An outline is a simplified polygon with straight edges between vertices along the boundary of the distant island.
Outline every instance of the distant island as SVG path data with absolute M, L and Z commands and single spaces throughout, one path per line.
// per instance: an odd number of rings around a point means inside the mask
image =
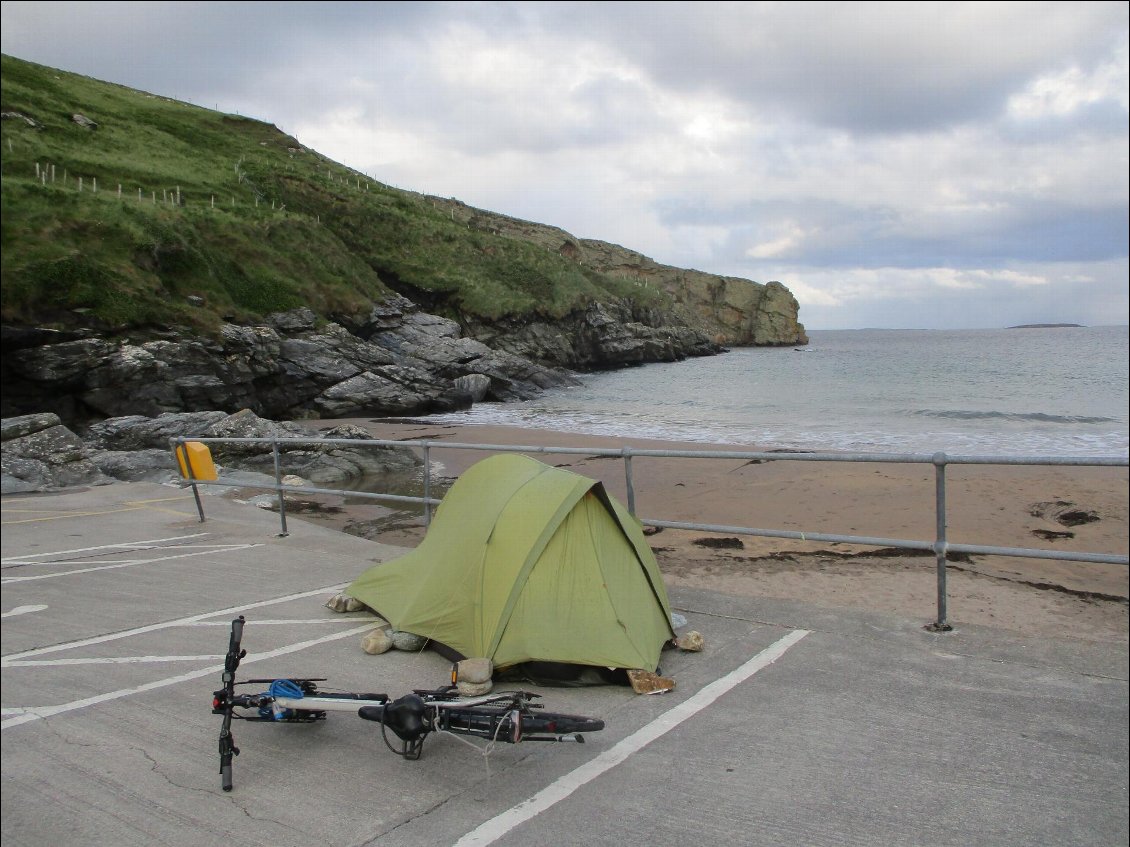
M 1027 324 L 1008 327 L 1008 329 L 1048 328 L 1067 328 L 1071 327 L 1076 328 L 1082 328 L 1083 325 L 1071 323 L 1041 323 L 1039 324 Z

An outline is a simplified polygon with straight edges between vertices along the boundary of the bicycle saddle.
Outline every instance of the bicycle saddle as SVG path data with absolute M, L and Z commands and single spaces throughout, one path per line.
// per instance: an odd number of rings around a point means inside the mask
M 429 731 L 424 722 L 425 708 L 424 700 L 418 694 L 409 694 L 401 697 L 383 706 L 366 706 L 359 709 L 357 714 L 364 719 L 381 722 L 390 729 L 403 741 L 410 742 L 424 737 Z

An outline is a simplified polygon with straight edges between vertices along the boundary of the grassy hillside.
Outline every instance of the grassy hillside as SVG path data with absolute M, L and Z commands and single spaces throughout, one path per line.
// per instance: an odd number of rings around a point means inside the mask
M 387 187 L 307 149 L 268 123 L 218 112 L 2 56 L 2 239 L 0 243 L 3 321 L 8 324 L 111 329 L 184 326 L 207 332 L 224 320 L 248 322 L 269 313 L 305 305 L 324 316 L 361 311 L 393 289 L 440 313 L 490 319 L 537 314 L 554 318 L 591 301 L 620 297 L 651 298 L 657 306 L 664 294 L 585 267 L 551 249 L 476 227 L 472 209 L 462 216 L 423 196 Z M 97 124 L 92 128 L 74 120 L 75 114 Z

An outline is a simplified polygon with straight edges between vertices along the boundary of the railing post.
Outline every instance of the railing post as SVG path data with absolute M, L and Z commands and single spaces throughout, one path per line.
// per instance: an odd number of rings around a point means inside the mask
M 939 452 L 933 455 L 933 463 L 935 467 L 936 533 L 935 549 L 937 574 L 937 620 L 926 627 L 931 631 L 938 632 L 949 632 L 953 628 L 947 621 L 947 529 L 945 476 L 946 456 L 944 452 Z
M 177 439 L 176 455 L 183 460 L 188 477 L 193 493 L 199 517 L 199 522 L 205 522 L 205 516 L 201 499 L 191 463 L 189 459 L 186 443 L 184 438 Z
M 279 447 L 277 440 L 272 439 L 272 448 L 274 464 L 276 490 L 278 499 L 281 525 L 281 531 L 278 537 L 287 537 L 289 533 L 287 529 L 285 497 L 282 489 L 281 472 L 281 463 Z
M 630 447 L 624 447 L 622 450 L 625 471 L 627 507 L 630 514 L 636 516 L 634 487 L 633 483 L 632 468 L 632 455 Z
M 430 450 L 429 446 L 426 442 L 423 446 L 424 480 L 424 519 L 425 529 L 430 526 L 431 511 L 430 494 Z

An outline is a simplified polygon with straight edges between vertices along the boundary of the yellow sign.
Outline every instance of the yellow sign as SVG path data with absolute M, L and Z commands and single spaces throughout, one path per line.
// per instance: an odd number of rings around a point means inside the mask
M 186 442 L 175 449 L 181 475 L 185 478 L 196 481 L 213 481 L 217 479 L 217 472 L 208 447 L 200 442 Z

